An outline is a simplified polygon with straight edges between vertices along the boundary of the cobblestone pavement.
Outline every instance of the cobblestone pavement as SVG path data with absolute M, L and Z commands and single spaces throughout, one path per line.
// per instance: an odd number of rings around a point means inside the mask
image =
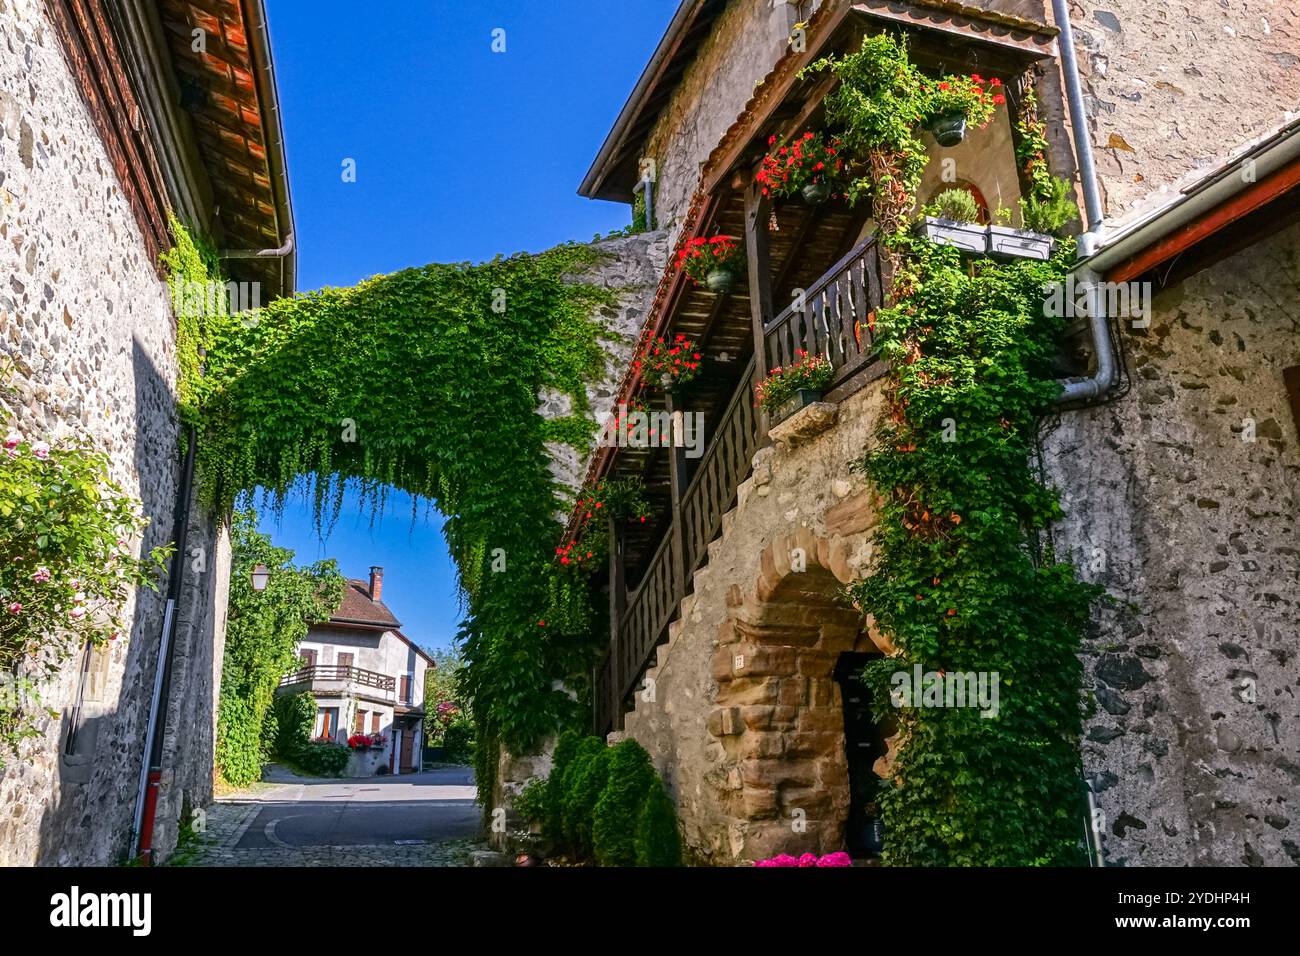
M 205 832 L 192 844 L 175 855 L 171 865 L 216 867 L 341 866 L 453 867 L 469 865 L 469 853 L 485 846 L 481 841 L 465 839 L 413 846 L 378 845 L 242 848 L 235 847 L 263 807 L 263 802 L 218 802 L 206 809 Z
M 449 767 L 401 777 L 334 780 L 300 777 L 279 767 L 268 767 L 263 783 L 222 798 L 196 815 L 194 837 L 173 855 L 168 865 L 220 867 L 351 866 L 449 867 L 470 865 L 470 853 L 485 846 L 479 838 L 472 774 L 467 767 Z

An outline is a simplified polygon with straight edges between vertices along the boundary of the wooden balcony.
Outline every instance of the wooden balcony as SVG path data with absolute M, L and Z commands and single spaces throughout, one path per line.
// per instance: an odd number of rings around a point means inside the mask
M 752 384 L 756 376 L 756 357 L 752 354 L 723 412 L 711 424 L 711 436 L 689 482 L 684 481 L 686 464 L 679 449 L 670 449 L 671 518 L 634 590 L 627 592 L 623 583 L 623 542 L 615 530 L 610 564 L 611 640 L 609 651 L 594 673 L 593 710 L 596 733 L 604 733 L 620 725 L 624 700 L 632 693 L 690 589 L 694 572 L 707 561 L 709 544 L 720 535 L 724 515 L 735 505 L 738 486 L 749 476 L 753 456 L 766 439 L 764 416 L 754 407 Z M 843 398 L 869 380 L 875 370 L 871 354 L 873 314 L 884 302 L 884 284 L 876 241 L 869 237 L 856 245 L 806 291 L 801 312 L 795 303 L 762 326 L 766 367 L 789 363 L 799 349 L 829 359 L 836 370 L 827 394 Z
M 396 702 L 396 679 L 392 676 L 355 667 L 339 665 L 310 665 L 282 678 L 278 687 L 285 688 L 297 686 L 302 690 L 309 690 L 316 695 L 351 695 L 391 703 Z

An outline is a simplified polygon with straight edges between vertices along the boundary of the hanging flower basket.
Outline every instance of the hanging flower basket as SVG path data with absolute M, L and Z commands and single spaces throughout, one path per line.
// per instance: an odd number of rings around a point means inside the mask
M 963 112 L 955 112 L 936 117 L 929 123 L 929 129 L 941 147 L 949 148 L 957 146 L 964 140 L 967 124 L 966 117 Z
M 814 182 L 806 185 L 801 189 L 801 194 L 805 202 L 811 206 L 821 205 L 828 201 L 832 194 L 832 186 L 827 182 Z
M 838 137 L 827 137 L 821 132 L 806 131 L 789 142 L 781 141 L 775 136 L 768 138 L 769 152 L 755 178 L 764 195 L 783 197 L 798 195 L 809 205 L 819 205 L 826 202 L 845 179 L 846 169 L 841 153 L 844 144 Z
M 705 284 L 709 291 L 718 294 L 728 294 L 733 291 L 736 283 L 736 274 L 730 270 L 723 268 L 717 268 L 710 271 L 706 278 Z
M 745 264 L 744 248 L 739 239 L 729 236 L 718 235 L 710 237 L 699 237 L 689 240 L 677 253 L 677 266 L 698 285 L 704 287 L 717 294 L 725 294 L 731 291 Z
M 968 126 L 984 127 L 992 117 L 995 109 L 1006 101 L 1001 89 L 1003 83 L 997 78 L 986 79 L 977 74 L 967 76 L 949 75 L 923 87 L 922 92 L 926 99 L 925 114 L 928 118 L 926 125 L 941 147 L 950 148 L 959 145 L 964 139 Z
M 666 390 L 671 390 L 689 382 L 698 374 L 701 360 L 701 355 L 695 342 L 679 333 L 670 341 L 658 336 L 642 343 L 632 364 L 633 370 L 641 372 L 645 378 L 658 384 Z

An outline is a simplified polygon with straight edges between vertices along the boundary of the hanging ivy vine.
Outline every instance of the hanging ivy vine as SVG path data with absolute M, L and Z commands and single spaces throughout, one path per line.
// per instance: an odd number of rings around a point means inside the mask
M 1056 494 L 1041 483 L 1030 463 L 1037 426 L 1059 393 L 1051 362 L 1065 323 L 1043 309 L 1044 288 L 1064 278 L 1074 243 L 1063 241 L 1051 262 L 968 260 L 955 250 L 912 235 L 910 221 L 924 156 L 918 133 L 924 114 L 907 92 L 922 83 L 902 41 L 884 34 L 867 39 L 859 52 L 817 66 L 835 71 L 843 82 L 827 101 L 827 118 L 844 126 L 844 138 L 869 172 L 849 189 L 870 193 L 885 245 L 895 264 L 893 304 L 876 315 L 874 349 L 890 366 L 884 389 L 885 411 L 872 448 L 857 465 L 882 493 L 882 516 L 874 535 L 874 570 L 850 588 L 857 603 L 892 640 L 896 652 L 867 666 L 878 719 L 897 722 L 893 785 L 881 790 L 887 863 L 907 865 L 1038 865 L 1079 863 L 1078 744 L 1082 707 L 1079 645 L 1096 589 L 1078 582 L 1070 565 L 1033 552 L 1036 535 L 1060 515 Z M 999 680 L 997 712 L 971 706 L 935 706 L 915 689 L 900 699 L 896 674 L 916 675 L 976 674 Z M 1037 185 L 1037 165 L 1026 172 Z
M 461 632 L 465 661 L 464 688 L 477 726 L 479 783 L 490 793 L 498 744 L 521 751 L 574 718 L 579 706 L 564 689 L 588 672 L 597 642 L 585 580 L 560 572 L 553 558 L 562 531 L 554 515 L 568 509 L 549 469 L 546 440 L 588 443 L 596 426 L 574 427 L 576 418 L 590 422 L 584 385 L 603 372 L 606 356 L 595 314 L 615 302 L 615 291 L 574 279 L 601 256 L 596 248 L 577 244 L 478 264 L 430 265 L 273 302 L 254 316 L 207 316 L 200 471 L 204 498 L 215 507 L 228 508 L 239 494 L 260 487 L 277 507 L 292 489 L 306 492 L 322 529 L 336 518 L 347 482 L 359 487 L 364 508 L 380 513 L 388 487 L 401 489 L 441 511 L 449 551 L 458 569 L 466 610 Z M 538 413 L 538 395 L 546 388 L 570 395 L 574 412 L 564 427 L 550 426 Z M 178 259 L 194 272 L 198 257 L 188 254 Z

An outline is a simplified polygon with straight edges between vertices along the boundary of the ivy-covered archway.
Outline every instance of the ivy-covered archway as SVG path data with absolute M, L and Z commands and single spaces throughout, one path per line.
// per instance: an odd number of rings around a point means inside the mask
M 209 307 L 217 297 L 201 293 L 221 283 L 215 261 L 178 223 L 173 225 L 177 246 L 167 257 L 179 318 L 182 412 L 199 424 L 201 497 L 210 508 L 227 509 L 240 494 L 260 488 L 278 506 L 291 489 L 307 491 L 322 529 L 337 516 L 347 482 L 360 483 L 363 504 L 378 515 L 388 488 L 401 489 L 437 508 L 446 518 L 444 531 L 464 595 L 463 647 L 478 733 L 480 785 L 491 785 L 497 746 L 524 749 L 575 717 L 577 705 L 559 685 L 588 673 L 599 634 L 584 580 L 553 561 L 561 530 L 555 516 L 568 505 L 550 472 L 545 443 L 558 440 L 587 449 L 594 431 L 584 386 L 604 372 L 607 357 L 596 312 L 614 303 L 617 292 L 577 278 L 603 255 L 594 246 L 570 244 L 536 255 L 517 255 L 480 264 L 430 265 L 276 301 L 250 316 Z M 537 413 L 543 389 L 569 395 L 572 414 L 547 421 Z

